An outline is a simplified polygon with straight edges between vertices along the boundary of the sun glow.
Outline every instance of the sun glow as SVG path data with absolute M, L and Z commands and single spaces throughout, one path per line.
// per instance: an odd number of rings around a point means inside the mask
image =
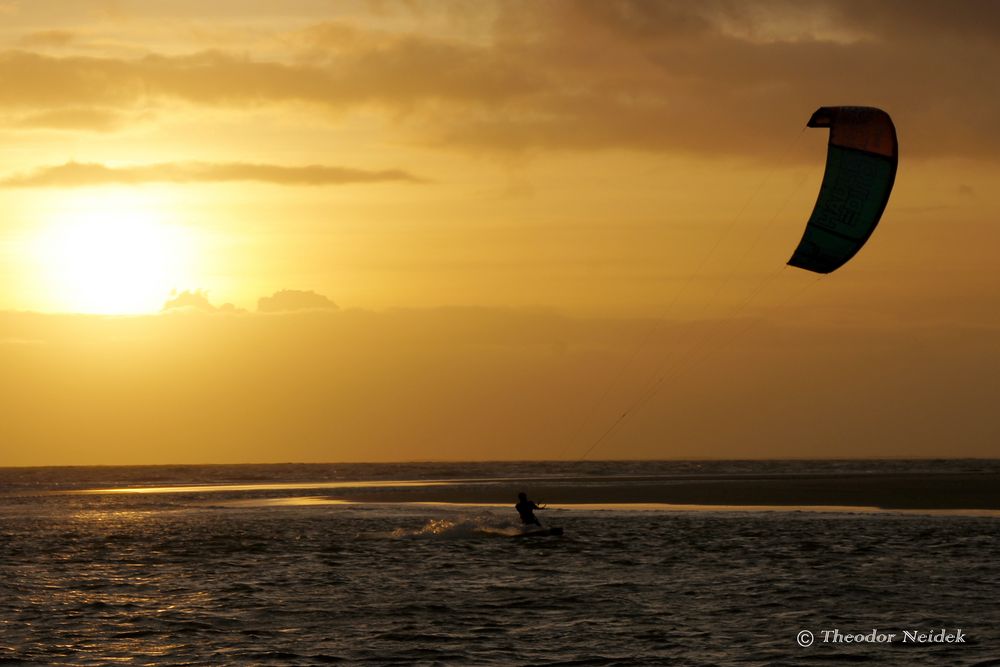
M 102 190 L 83 194 L 74 194 L 59 202 L 51 211 L 50 220 L 34 239 L 34 259 L 50 301 L 63 311 L 100 314 L 139 314 L 159 311 L 172 289 L 189 286 L 193 244 L 188 231 L 168 223 L 164 204 L 148 193 L 125 190 Z

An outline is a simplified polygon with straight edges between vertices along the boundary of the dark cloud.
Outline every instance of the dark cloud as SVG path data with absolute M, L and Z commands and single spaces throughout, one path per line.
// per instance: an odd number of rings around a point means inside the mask
M 410 173 L 400 170 L 387 170 L 375 171 L 318 165 L 291 167 L 264 164 L 187 162 L 154 164 L 126 167 L 111 167 L 97 163 L 70 162 L 62 165 L 41 168 L 31 172 L 0 179 L 0 187 L 77 187 L 110 184 L 136 184 L 161 182 L 184 183 L 211 183 L 241 181 L 255 181 L 281 185 L 293 185 L 311 186 L 387 182 L 423 182 Z
M 38 113 L 71 108 L 114 108 L 123 113 L 144 109 L 165 100 L 215 107 L 298 103 L 321 109 L 330 118 L 352 109 L 377 107 L 393 114 L 397 127 L 426 143 L 453 148 L 498 151 L 541 149 L 582 150 L 617 149 L 774 157 L 818 106 L 844 104 L 882 105 L 895 117 L 905 155 L 995 158 L 1000 152 L 1000 136 L 993 128 L 1000 111 L 1000 94 L 992 81 L 1000 67 L 1000 4 L 968 0 L 955 2 L 833 0 L 738 2 L 719 0 L 689 2 L 634 0 L 527 2 L 508 1 L 495 4 L 489 30 L 466 40 L 373 30 L 343 23 L 322 23 L 293 34 L 295 57 L 287 62 L 263 61 L 215 50 L 182 56 L 156 54 L 137 59 L 56 57 L 18 50 L 0 54 L 0 108 Z M 467 13 L 488 13 L 478 5 Z
M 454 122 L 441 130 L 444 140 L 482 148 L 626 149 L 768 156 L 776 154 L 817 106 L 833 104 L 881 105 L 895 117 L 908 156 L 954 155 L 994 158 L 1000 146 L 992 121 L 1000 111 L 1000 97 L 989 83 L 990 72 L 1000 70 L 1000 52 L 994 43 L 975 38 L 985 31 L 971 19 L 980 10 L 989 26 L 997 12 L 978 3 L 964 3 L 954 18 L 942 6 L 904 3 L 866 3 L 868 20 L 858 20 L 847 5 L 834 2 L 791 3 L 671 2 L 577 2 L 529 4 L 504 6 L 511 15 L 505 46 L 523 60 L 548 69 L 557 86 L 530 101 L 531 113 L 505 113 Z M 533 34 L 532 40 L 519 40 L 517 34 Z M 892 21 L 898 16 L 907 29 Z
M 966 42 L 977 42 L 997 49 L 996 37 L 1000 30 L 1000 4 L 986 0 L 960 0 L 944 3 L 933 0 L 882 0 L 878 3 L 864 0 L 839 0 L 822 2 L 800 3 L 822 8 L 838 21 L 861 32 L 900 42 L 916 42 L 922 40 L 940 41 L 957 39 Z
M 268 297 L 261 297 L 258 301 L 258 311 L 264 313 L 287 312 L 305 310 L 337 310 L 338 306 L 329 298 L 314 291 L 290 290 L 281 290 Z

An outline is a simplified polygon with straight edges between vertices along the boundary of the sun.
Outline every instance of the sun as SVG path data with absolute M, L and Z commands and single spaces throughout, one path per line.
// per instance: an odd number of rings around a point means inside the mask
M 66 195 L 51 209 L 49 219 L 34 239 L 34 259 L 49 301 L 65 312 L 104 314 L 141 314 L 159 311 L 171 290 L 188 285 L 193 251 L 190 235 L 178 225 L 169 224 L 166 213 L 168 207 L 156 197 L 146 192 L 106 188 L 91 192 Z

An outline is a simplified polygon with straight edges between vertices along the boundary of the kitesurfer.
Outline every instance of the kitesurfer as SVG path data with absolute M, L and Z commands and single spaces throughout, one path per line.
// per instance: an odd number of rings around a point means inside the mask
M 540 522 L 534 514 L 534 510 L 542 510 L 547 508 L 540 506 L 528 499 L 525 492 L 520 492 L 518 495 L 519 502 L 515 505 L 515 509 L 517 510 L 524 525 L 536 525 L 541 526 Z

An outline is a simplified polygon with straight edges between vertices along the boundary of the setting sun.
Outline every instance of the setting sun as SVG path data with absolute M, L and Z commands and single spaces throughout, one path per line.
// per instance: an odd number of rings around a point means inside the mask
M 105 314 L 134 314 L 155 312 L 160 309 L 171 290 L 186 285 L 193 252 L 191 240 L 180 227 L 166 223 L 159 201 L 134 191 L 102 189 L 92 193 L 66 196 L 53 211 L 51 219 L 38 233 L 34 240 L 36 269 L 51 301 L 71 312 Z

